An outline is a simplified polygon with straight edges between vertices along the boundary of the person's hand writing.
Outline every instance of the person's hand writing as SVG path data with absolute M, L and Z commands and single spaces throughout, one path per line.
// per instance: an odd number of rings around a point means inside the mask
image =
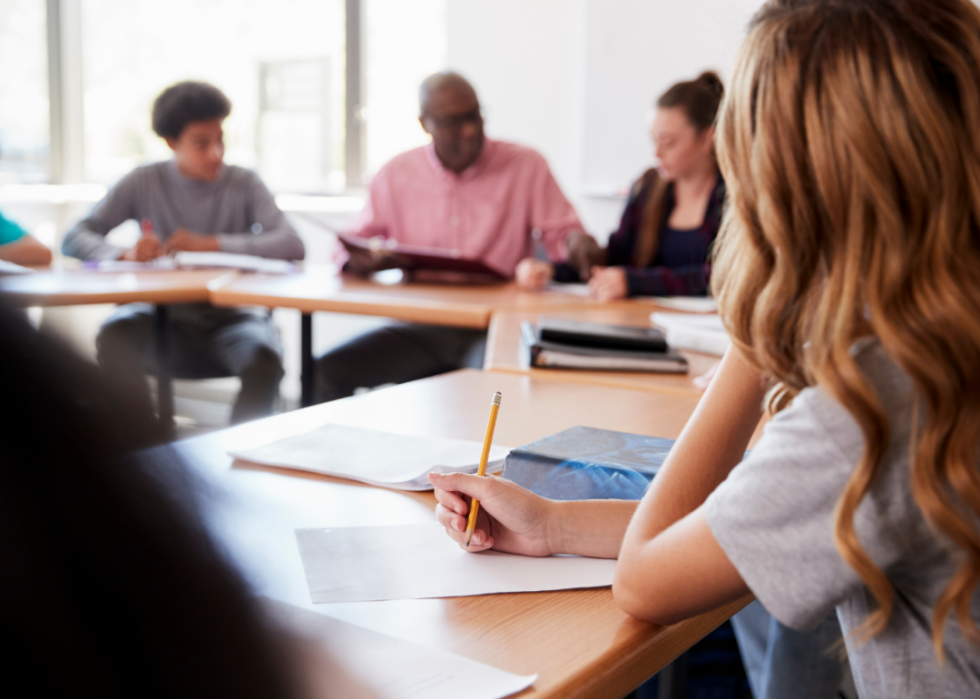
M 608 301 L 626 298 L 628 291 L 626 272 L 623 267 L 592 267 L 592 276 L 589 282 L 589 289 L 592 296 L 600 301 Z
M 120 258 L 127 261 L 146 262 L 159 257 L 164 254 L 164 250 L 158 237 L 152 232 L 145 232 L 135 246 L 126 251 Z
M 183 228 L 180 228 L 173 232 L 166 242 L 166 248 L 168 252 L 187 251 L 220 251 L 220 245 L 216 236 L 197 233 Z
M 510 481 L 494 476 L 483 477 L 464 474 L 432 474 L 428 478 L 435 488 L 435 495 L 439 503 L 436 508 L 437 519 L 452 539 L 468 552 L 477 552 L 489 549 L 529 556 L 549 556 L 555 550 L 551 543 L 549 532 L 557 523 L 552 511 L 553 501 L 545 499 Z M 468 548 L 464 544 L 470 500 L 474 497 L 480 501 L 476 528 Z
M 549 263 L 544 261 L 531 258 L 526 258 L 521 260 L 516 269 L 516 281 L 521 288 L 535 290 L 544 288 L 554 275 L 554 267 Z

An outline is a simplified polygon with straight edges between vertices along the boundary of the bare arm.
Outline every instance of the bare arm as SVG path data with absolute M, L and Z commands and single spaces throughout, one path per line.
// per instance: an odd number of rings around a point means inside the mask
M 701 507 L 708 496 L 743 458 L 744 451 L 762 415 L 762 404 L 766 389 L 760 374 L 733 348 L 726 355 L 704 397 L 637 510 L 624 539 L 613 588 L 618 604 L 631 615 L 665 625 L 709 609 L 748 593 L 748 589 L 710 532 Z
M 501 478 L 482 478 L 462 474 L 430 476 L 438 501 L 437 516 L 451 537 L 462 543 L 470 496 L 482 500 L 475 542 L 468 550 L 476 552 L 490 548 L 528 555 L 564 553 L 611 558 L 631 552 L 624 539 L 631 517 L 652 519 L 658 533 L 696 509 L 742 458 L 748 442 L 762 415 L 761 406 L 765 391 L 760 374 L 733 350 L 727 354 L 710 386 L 640 505 L 632 501 L 596 500 L 562 502 L 547 500 Z M 623 587 L 617 572 L 617 599 L 630 588 Z M 649 587 L 649 581 L 637 580 L 641 593 Z
M 28 234 L 17 240 L 0 246 L 0 259 L 17 264 L 31 266 L 45 266 L 51 264 L 52 254 L 50 250 L 35 238 Z

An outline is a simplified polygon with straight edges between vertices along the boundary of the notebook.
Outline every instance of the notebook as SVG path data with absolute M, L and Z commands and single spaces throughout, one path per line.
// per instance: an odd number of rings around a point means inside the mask
M 674 440 L 588 427 L 577 426 L 510 451 L 504 462 L 502 476 L 542 496 L 558 500 L 599 499 L 640 499 L 674 444 Z
M 365 238 L 338 234 L 338 238 L 345 248 L 373 252 L 384 250 L 401 258 L 396 266 L 403 269 L 433 272 L 445 272 L 490 277 L 500 280 L 504 278 L 499 272 L 486 265 L 483 261 L 463 257 L 461 252 L 456 250 L 400 244 L 391 239 L 373 238 Z
M 726 352 L 732 342 L 718 315 L 694 315 L 683 313 L 669 313 L 653 312 L 650 321 L 665 330 L 667 339 L 671 346 L 721 356 Z
M 541 337 L 540 328 L 536 329 L 526 321 L 521 324 L 522 339 L 529 356 L 529 366 L 537 368 L 552 368 L 609 371 L 625 371 L 663 373 L 687 373 L 688 369 L 687 359 L 671 351 L 650 351 L 590 346 L 545 340 Z M 607 342 L 616 342 L 607 338 Z

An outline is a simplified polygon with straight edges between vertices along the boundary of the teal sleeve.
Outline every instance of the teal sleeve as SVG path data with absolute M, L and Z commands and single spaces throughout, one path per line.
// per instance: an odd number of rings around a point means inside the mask
M 27 233 L 23 228 L 16 223 L 6 218 L 0 212 L 0 245 L 11 243 L 23 238 Z

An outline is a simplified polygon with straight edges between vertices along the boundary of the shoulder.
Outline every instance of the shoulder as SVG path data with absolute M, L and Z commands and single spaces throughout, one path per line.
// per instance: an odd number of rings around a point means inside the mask
M 162 161 L 141 165 L 135 168 L 118 180 L 116 186 L 132 183 L 144 182 L 157 179 L 163 175 L 171 166 L 170 161 Z
M 649 168 L 634 182 L 631 188 L 629 198 L 632 202 L 642 195 L 650 191 L 659 184 L 661 178 L 656 168 Z
M 492 160 L 501 165 L 515 165 L 550 170 L 547 161 L 543 155 L 533 148 L 515 143 L 490 139 L 486 139 L 484 147 L 488 149 Z
M 421 168 L 428 167 L 428 162 L 426 152 L 427 146 L 420 146 L 398 154 L 393 157 L 381 167 L 375 177 L 411 172 Z
M 252 169 L 234 165 L 225 165 L 222 179 L 228 184 L 235 187 L 246 187 L 250 188 L 258 186 L 265 188 L 265 186 L 259 175 Z

